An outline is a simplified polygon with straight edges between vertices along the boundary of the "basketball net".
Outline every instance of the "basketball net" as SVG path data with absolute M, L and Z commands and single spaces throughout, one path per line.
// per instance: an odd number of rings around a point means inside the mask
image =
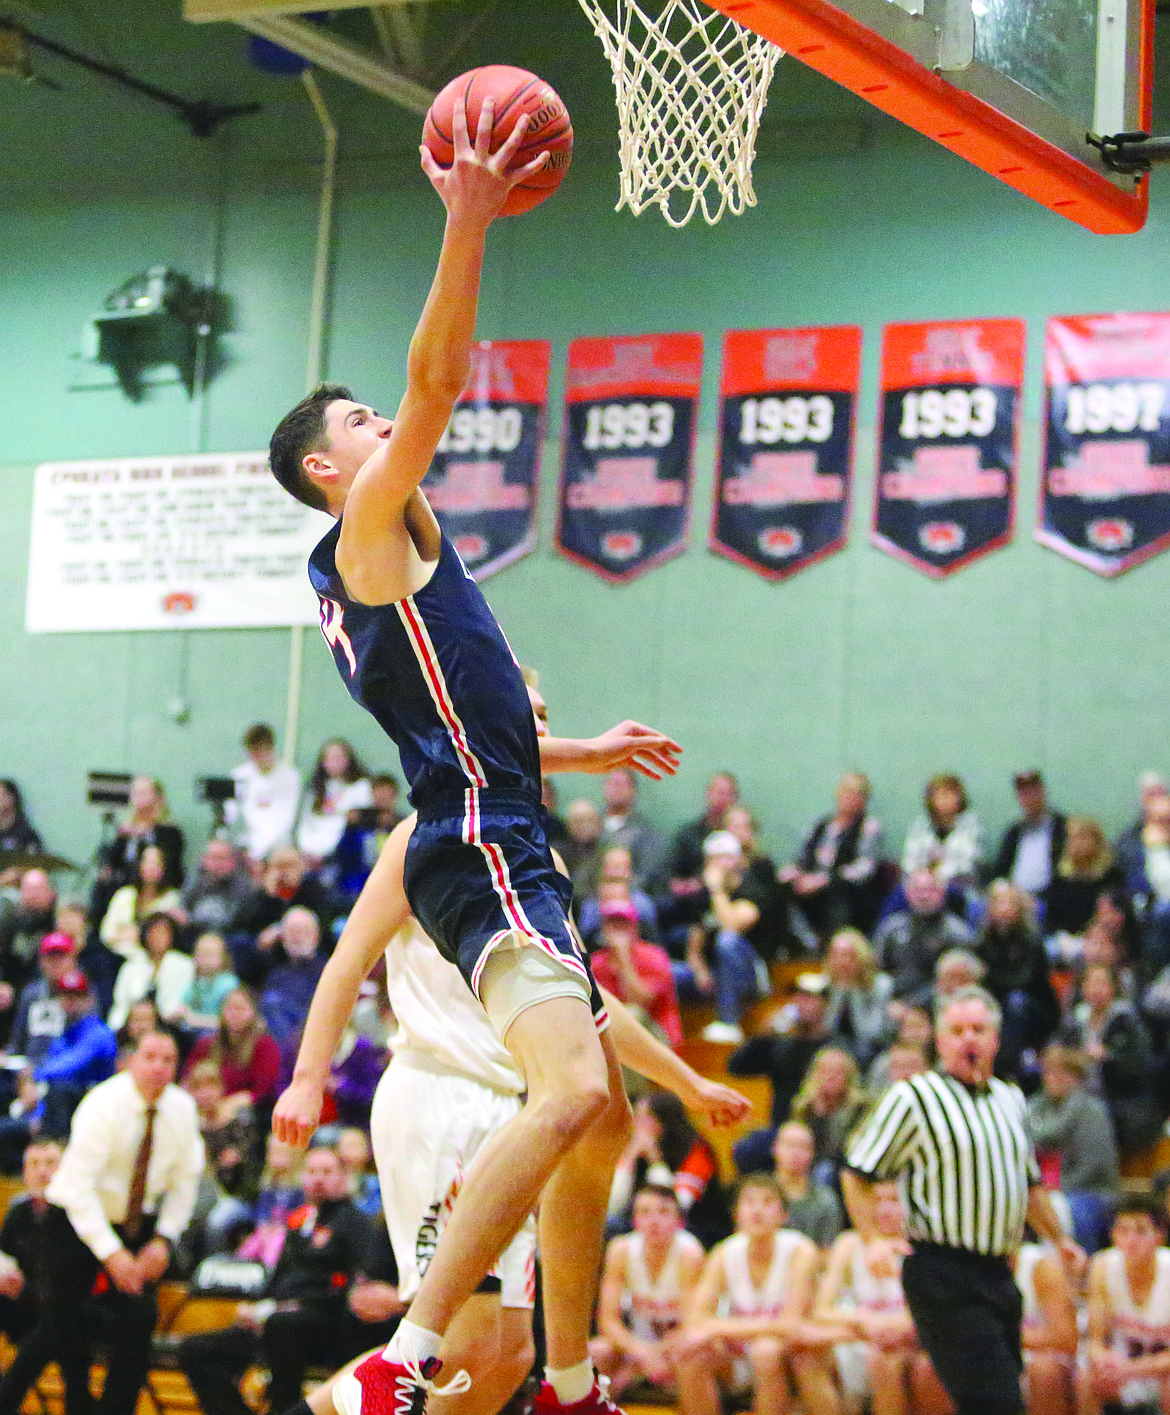
M 729 207 L 735 215 L 756 203 L 751 177 L 756 137 L 774 67 L 782 52 L 772 43 L 696 0 L 579 0 L 604 48 L 613 70 L 619 120 L 621 180 L 618 210 L 627 205 L 635 216 L 656 202 L 668 223 L 677 227 L 686 224 L 700 207 L 707 224 L 715 224 Z

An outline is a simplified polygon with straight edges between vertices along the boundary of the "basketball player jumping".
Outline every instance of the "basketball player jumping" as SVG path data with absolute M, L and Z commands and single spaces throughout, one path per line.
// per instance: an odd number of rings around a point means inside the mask
M 523 1077 L 455 968 L 444 960 L 410 917 L 401 881 L 403 856 L 414 821 L 409 817 L 393 830 L 322 975 L 305 1028 L 293 1080 L 274 1110 L 274 1133 L 291 1144 L 306 1145 L 317 1125 L 330 1064 L 362 982 L 384 948 L 389 999 L 399 1027 L 392 1062 L 379 1082 L 370 1128 L 382 1194 L 399 1272 L 399 1293 L 409 1300 L 445 1222 L 451 1201 L 481 1146 L 519 1111 Z M 528 1220 L 446 1332 L 444 1353 L 473 1376 L 470 1391 L 442 1400 L 443 1415 L 495 1415 L 531 1369 L 535 1224 Z M 610 1015 L 615 1048 L 623 1064 L 674 1091 L 688 1106 L 723 1124 L 744 1118 L 749 1102 L 729 1087 L 704 1079 L 641 1026 L 617 999 L 603 993 Z M 313 1415 L 352 1414 L 360 1388 L 348 1369 L 308 1399 Z
M 436 274 L 408 352 L 406 393 L 392 422 L 335 388 L 320 389 L 287 414 L 272 436 L 273 473 L 295 497 L 338 518 L 310 558 L 310 577 L 321 600 L 323 629 L 348 690 L 395 740 L 418 814 L 404 865 L 406 893 L 417 921 L 470 983 L 525 1078 L 529 1099 L 520 1114 L 484 1148 L 460 1196 L 410 1309 L 386 1351 L 357 1367 L 361 1415 L 420 1412 L 433 1385 L 443 1333 L 542 1197 L 540 1233 L 546 1280 L 549 1377 L 540 1399 L 549 1412 L 573 1405 L 580 1415 L 609 1409 L 586 1353 L 610 1175 L 627 1133 L 629 1110 L 612 1041 L 596 1027 L 606 1012 L 567 920 L 569 887 L 552 865 L 540 801 L 540 768 L 604 771 L 620 761 L 654 776 L 675 770 L 679 748 L 668 737 L 631 723 L 586 742 L 547 738 L 541 750 L 521 673 L 498 625 L 419 489 L 468 375 L 486 231 L 512 186 L 541 165 L 541 158 L 509 174 L 506 167 L 523 140 L 524 119 L 494 157 L 488 152 L 493 110 L 486 101 L 473 145 L 464 110 L 455 108 L 455 162 L 444 171 L 423 151 L 422 166 L 447 208 L 446 227 Z

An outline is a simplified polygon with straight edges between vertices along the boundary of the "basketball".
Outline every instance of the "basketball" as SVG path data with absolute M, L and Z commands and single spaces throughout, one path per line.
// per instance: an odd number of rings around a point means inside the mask
M 506 65 L 490 65 L 471 70 L 450 81 L 435 98 L 424 121 L 423 142 L 441 167 L 450 167 L 454 160 L 453 121 L 456 105 L 466 99 L 469 134 L 474 138 L 483 101 L 490 94 L 494 100 L 494 120 L 489 151 L 495 153 L 507 139 L 521 115 L 528 114 L 530 123 L 523 142 L 513 158 L 511 169 L 522 167 L 546 149 L 550 155 L 545 167 L 511 190 L 500 214 L 521 214 L 543 201 L 559 186 L 571 162 L 574 130 L 565 104 L 549 84 L 529 71 Z

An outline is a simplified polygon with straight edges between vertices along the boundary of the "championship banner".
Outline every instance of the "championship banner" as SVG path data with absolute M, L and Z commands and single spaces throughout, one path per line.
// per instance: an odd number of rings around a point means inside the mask
M 1120 314 L 1053 318 L 1048 323 L 1045 357 L 1046 389 L 1046 449 L 1037 540 L 1100 575 L 1114 577 L 1165 549 L 1170 542 L 1170 314 Z
M 307 557 L 334 520 L 295 501 L 272 477 L 265 452 L 207 454 L 42 464 L 35 471 L 25 624 L 28 633 L 317 625 L 321 609 L 307 577 Z
M 565 433 L 556 543 L 561 553 L 614 582 L 625 582 L 684 549 L 689 516 L 693 448 L 702 371 L 702 335 L 678 334 L 576 339 L 570 344 L 566 374 Z
M 482 341 L 473 346 L 471 379 L 455 409 L 422 485 L 429 503 L 475 580 L 481 580 L 535 548 L 537 486 L 551 354 L 550 343 L 542 340 Z
M 844 547 L 850 497 L 853 419 L 860 374 L 861 328 L 850 326 L 761 331 L 727 331 L 724 339 L 719 460 L 709 548 L 775 581 L 785 578 Z
M 882 407 L 872 544 L 939 579 L 1010 541 L 1014 523 L 1018 414 L 1022 399 L 1025 333 L 1023 322 L 1014 318 L 888 326 L 884 329 L 882 357 Z

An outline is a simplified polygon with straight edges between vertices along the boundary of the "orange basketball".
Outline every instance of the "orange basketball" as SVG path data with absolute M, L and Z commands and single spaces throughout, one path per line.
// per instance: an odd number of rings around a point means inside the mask
M 527 133 L 510 166 L 521 167 L 545 150 L 551 154 L 545 167 L 511 190 L 500 214 L 509 215 L 526 212 L 548 197 L 559 185 L 570 165 L 573 143 L 573 127 L 565 105 L 551 86 L 530 71 L 507 65 L 489 65 L 472 70 L 453 79 L 435 98 L 424 122 L 423 141 L 440 166 L 450 167 L 454 159 L 453 118 L 456 104 L 466 100 L 469 133 L 475 134 L 483 101 L 490 94 L 494 99 L 494 117 L 490 148 L 495 153 L 511 133 L 521 114 L 529 114 Z

